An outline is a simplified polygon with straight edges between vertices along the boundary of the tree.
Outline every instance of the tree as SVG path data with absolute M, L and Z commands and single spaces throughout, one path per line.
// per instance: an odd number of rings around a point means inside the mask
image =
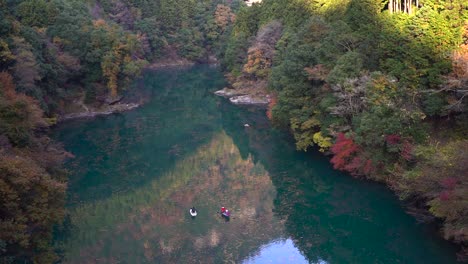
M 53 1 L 39 0 L 28 0 L 24 1 L 18 5 L 17 12 L 22 22 L 30 26 L 36 26 L 41 27 L 46 26 L 52 23 L 57 15 L 58 11 L 55 6 Z
M 15 46 L 14 52 L 16 60 L 13 69 L 14 74 L 17 79 L 17 84 L 20 91 L 23 91 L 30 95 L 32 95 L 37 98 L 41 98 L 41 92 L 37 88 L 36 82 L 40 80 L 41 78 L 39 71 L 39 66 L 33 53 L 32 46 L 22 38 L 18 37 L 13 37 L 14 46 Z

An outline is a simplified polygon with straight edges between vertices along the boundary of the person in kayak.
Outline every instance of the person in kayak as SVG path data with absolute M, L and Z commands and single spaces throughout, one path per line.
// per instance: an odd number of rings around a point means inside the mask
M 189 212 L 192 217 L 195 217 L 197 215 L 197 211 L 195 207 L 191 207 L 193 208 L 190 208 Z

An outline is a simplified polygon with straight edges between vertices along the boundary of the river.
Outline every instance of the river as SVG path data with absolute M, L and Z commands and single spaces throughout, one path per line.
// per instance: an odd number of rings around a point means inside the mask
M 189 68 L 168 69 L 145 73 L 133 89 L 138 97 L 147 100 L 142 107 L 128 112 L 90 119 L 72 120 L 61 124 L 53 132 L 53 137 L 64 144 L 65 148 L 75 156 L 65 165 L 71 172 L 69 182 L 67 208 L 68 214 L 64 226 L 57 231 L 56 239 L 57 251 L 64 256 L 63 263 L 455 263 L 456 248 L 439 238 L 430 226 L 418 224 L 414 218 L 405 212 L 397 198 L 382 185 L 359 180 L 332 169 L 327 158 L 317 152 L 306 153 L 295 151 L 293 142 L 289 135 L 271 127 L 263 109 L 230 105 L 224 98 L 215 97 L 212 92 L 223 87 L 225 82 L 219 68 L 207 66 L 197 66 Z M 228 222 L 217 213 L 222 205 L 233 212 Z M 198 216 L 191 218 L 188 211 L 194 205 L 198 210 Z

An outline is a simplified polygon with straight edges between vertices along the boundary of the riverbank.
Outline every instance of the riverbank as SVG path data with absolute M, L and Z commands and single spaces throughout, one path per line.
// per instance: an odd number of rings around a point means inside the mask
M 64 113 L 58 115 L 57 122 L 60 122 L 73 119 L 86 118 L 90 118 L 102 115 L 108 115 L 132 110 L 139 107 L 144 103 L 142 99 L 137 102 L 130 101 L 126 102 L 124 96 L 118 96 L 117 98 L 111 99 L 106 96 L 100 96 L 104 97 L 89 104 L 84 103 L 84 95 L 81 95 L 76 98 L 69 101 L 65 110 Z M 196 64 L 195 62 L 182 58 L 175 58 L 171 59 L 166 59 L 155 62 L 148 65 L 144 68 L 144 71 L 148 71 L 158 70 L 166 68 L 183 67 L 190 67 Z
M 238 77 L 234 77 L 233 75 L 228 73 L 224 75 L 228 82 L 229 86 L 215 92 L 216 95 L 228 98 L 231 103 L 241 105 L 252 105 L 267 106 L 272 100 L 272 96 L 267 90 L 267 84 L 266 80 L 260 79 L 250 79 L 244 75 Z
M 327 156 L 331 156 L 330 160 L 336 170 L 340 170 L 348 173 L 353 177 L 359 179 L 366 179 L 383 183 L 396 194 L 407 213 L 415 218 L 418 222 L 438 226 L 438 235 L 460 246 L 459 260 L 467 261 L 468 251 L 467 237 L 463 221 L 466 217 L 466 184 L 468 157 L 464 151 L 468 146 L 468 142 L 455 133 L 448 133 L 441 127 L 450 127 L 455 125 L 447 121 L 442 123 L 435 120 L 425 120 L 429 135 L 424 143 L 416 144 L 413 140 L 404 138 L 397 135 L 388 136 L 384 139 L 385 147 L 383 155 L 387 158 L 380 158 L 378 162 L 371 154 L 376 150 L 363 145 L 359 145 L 353 135 L 340 132 L 335 132 L 334 138 L 325 138 L 315 131 L 306 137 L 296 138 L 296 148 L 305 150 L 314 145 L 318 145 Z M 258 78 L 256 84 L 254 78 L 250 79 L 247 86 L 244 78 L 227 78 L 230 83 L 229 87 L 215 92 L 215 94 L 228 98 L 234 104 L 256 104 L 258 96 L 261 105 L 268 105 L 267 115 L 272 120 L 272 109 L 276 103 L 266 91 L 264 78 Z M 323 82 L 321 89 L 327 92 L 327 84 Z M 299 147 L 300 141 L 308 142 L 307 146 Z M 349 149 L 350 153 L 342 154 Z M 296 131 L 302 129 L 295 127 Z

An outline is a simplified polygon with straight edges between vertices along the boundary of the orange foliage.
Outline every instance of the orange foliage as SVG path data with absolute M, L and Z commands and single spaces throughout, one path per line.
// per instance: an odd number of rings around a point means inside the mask
M 16 95 L 15 89 L 15 85 L 13 81 L 13 78 L 9 73 L 5 72 L 0 72 L 0 91 L 2 95 L 8 99 L 13 99 Z
M 456 77 L 461 78 L 468 78 L 468 44 L 465 44 L 460 46 L 460 50 L 458 50 L 454 52 L 452 61 L 453 71 Z
M 459 80 L 468 80 L 468 21 L 465 25 L 464 30 L 464 34 L 465 42 L 461 45 L 460 45 L 458 50 L 454 51 L 452 54 L 452 68 L 453 70 L 452 77 Z
M 107 25 L 106 21 L 102 19 L 97 19 L 99 20 L 94 20 L 93 23 L 94 26 L 98 28 L 101 27 L 107 27 Z
M 214 15 L 215 19 L 215 23 L 224 31 L 229 23 L 235 22 L 234 21 L 235 17 L 229 6 L 226 6 L 222 4 L 218 4 Z
M 268 119 L 272 120 L 272 111 L 273 107 L 277 104 L 277 97 L 275 96 L 273 96 L 270 101 L 268 105 L 267 111 L 266 114 L 268 118 Z
M 266 58 L 265 57 L 262 50 L 258 49 L 251 49 L 248 54 L 248 56 L 247 63 L 244 65 L 243 70 L 246 73 L 253 74 L 257 73 L 258 70 L 266 69 L 270 68 L 272 63 L 270 59 Z

